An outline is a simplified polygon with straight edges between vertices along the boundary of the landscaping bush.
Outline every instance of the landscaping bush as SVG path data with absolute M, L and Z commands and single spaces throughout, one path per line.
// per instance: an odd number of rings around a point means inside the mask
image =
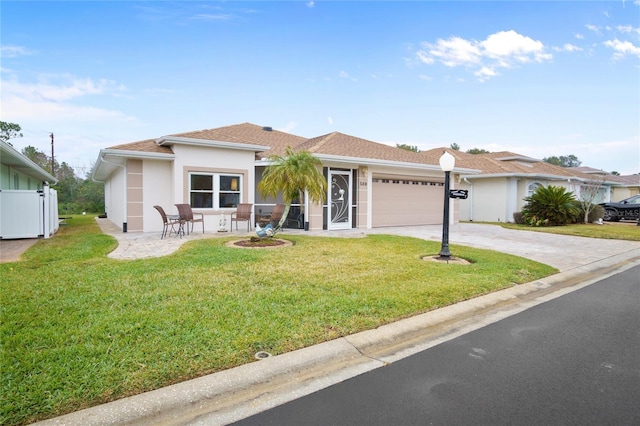
M 515 212 L 513 215 L 514 223 L 517 224 L 525 224 L 525 220 L 522 212 Z
M 589 212 L 588 219 L 587 223 L 591 223 L 595 222 L 604 217 L 604 208 L 601 206 L 592 204 Z M 581 204 L 580 207 L 580 218 L 584 218 L 585 209 Z
M 575 202 L 575 198 L 572 192 L 567 192 L 565 188 L 553 186 L 539 188 L 530 196 L 523 200 L 527 202 L 522 211 L 524 222 L 532 226 L 553 226 L 564 225 L 576 222 L 580 217 L 580 211 Z

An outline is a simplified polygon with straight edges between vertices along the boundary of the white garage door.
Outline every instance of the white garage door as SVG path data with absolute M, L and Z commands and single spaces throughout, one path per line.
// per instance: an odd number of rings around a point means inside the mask
M 372 201 L 372 227 L 436 224 L 442 223 L 444 190 L 443 183 L 433 182 L 426 180 L 417 180 L 413 178 L 397 178 L 391 179 L 373 177 Z

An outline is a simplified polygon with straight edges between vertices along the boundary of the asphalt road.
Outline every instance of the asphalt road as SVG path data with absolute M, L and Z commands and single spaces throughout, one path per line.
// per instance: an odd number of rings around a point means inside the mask
M 640 425 L 640 267 L 636 267 L 404 359 L 241 421 L 235 425 L 559 425 Z

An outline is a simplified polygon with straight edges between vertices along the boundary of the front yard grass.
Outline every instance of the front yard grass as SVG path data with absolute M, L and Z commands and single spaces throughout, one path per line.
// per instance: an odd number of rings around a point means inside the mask
M 258 350 L 279 354 L 360 331 L 555 273 L 552 267 L 518 257 L 469 247 L 451 246 L 455 255 L 473 262 L 469 265 L 444 264 L 421 260 L 422 256 L 438 254 L 439 243 L 406 237 L 379 235 L 351 239 L 281 235 L 295 244 L 284 249 L 252 250 L 224 247 L 229 238 L 214 238 L 189 242 L 173 255 L 149 260 L 121 261 L 105 257 L 117 244 L 113 237 L 102 234 L 93 217 L 76 216 L 51 239 L 40 241 L 25 254 L 22 261 L 0 265 L 1 287 L 1 424 L 16 425 L 52 417 L 251 362 Z
M 595 224 L 574 224 L 562 226 L 536 227 L 510 223 L 500 223 L 500 225 L 506 228 L 512 229 L 552 233 L 557 234 L 578 236 L 594 238 L 627 240 L 636 241 L 640 241 L 640 226 L 630 222 L 620 223 L 609 223 L 605 222 L 603 225 Z

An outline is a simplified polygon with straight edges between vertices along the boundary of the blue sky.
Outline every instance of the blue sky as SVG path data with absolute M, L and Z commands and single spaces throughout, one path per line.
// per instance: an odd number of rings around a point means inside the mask
M 640 173 L 640 1 L 407 1 L 282 1 L 278 2 L 204 1 L 93 1 L 4 1 L 1 5 L 1 120 L 20 124 L 25 137 L 11 141 L 18 150 L 29 144 L 50 154 L 50 132 L 55 134 L 55 157 L 82 172 L 94 163 L 101 148 L 176 133 L 248 122 L 311 138 L 336 131 L 391 145 L 398 143 L 415 145 L 423 150 L 457 143 L 462 149 L 483 148 L 492 151 L 508 150 L 537 158 L 575 154 L 584 165 L 625 174 Z

